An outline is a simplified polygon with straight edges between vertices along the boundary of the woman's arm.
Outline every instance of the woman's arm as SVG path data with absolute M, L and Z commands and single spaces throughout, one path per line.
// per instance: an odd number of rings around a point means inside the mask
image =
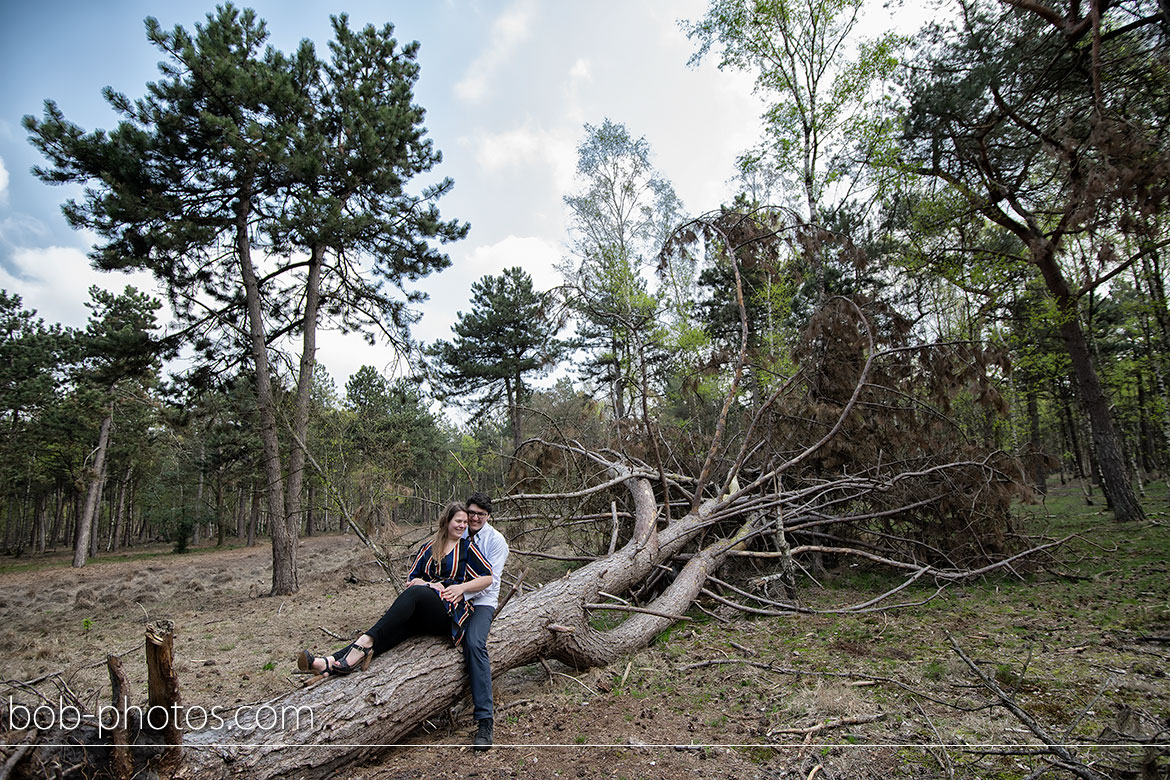
M 445 600 L 452 602 L 456 602 L 461 598 L 468 594 L 474 594 L 490 586 L 492 582 L 492 576 L 489 574 L 476 577 L 466 582 L 445 587 L 440 592 L 441 597 Z
M 426 578 L 426 571 L 427 563 L 430 558 L 431 543 L 427 543 L 420 551 L 416 557 L 413 565 L 407 576 L 406 585 L 409 587 L 415 585 L 426 585 L 431 581 Z

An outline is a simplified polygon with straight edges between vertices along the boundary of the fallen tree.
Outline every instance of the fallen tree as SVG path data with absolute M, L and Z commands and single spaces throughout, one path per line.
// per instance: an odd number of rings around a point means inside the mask
M 946 441 L 945 457 L 921 450 L 942 415 L 915 398 L 895 406 L 925 367 L 942 374 L 949 364 L 922 345 L 878 344 L 875 328 L 858 301 L 833 300 L 808 332 L 819 342 L 817 375 L 803 387 L 793 376 L 741 416 L 733 415 L 747 357 L 747 319 L 737 270 L 737 301 L 741 316 L 740 349 L 730 368 L 727 390 L 708 444 L 695 461 L 667 455 L 650 465 L 632 454 L 541 438 L 524 445 L 537 454 L 554 452 L 589 471 L 591 484 L 569 491 L 508 496 L 515 506 L 552 501 L 583 507 L 582 515 L 604 524 L 608 505 L 613 524 L 607 549 L 571 557 L 591 561 L 509 602 L 494 624 L 488 646 L 495 675 L 543 659 L 556 659 L 579 668 L 604 665 L 642 647 L 675 622 L 701 597 L 754 614 L 795 615 L 808 610 L 797 603 L 792 573 L 801 553 L 856 557 L 905 571 L 903 584 L 851 609 L 868 609 L 924 579 L 944 584 L 986 573 L 1020 559 L 988 549 L 977 520 L 1001 510 L 1011 487 L 1010 460 L 995 452 L 978 458 Z M 136 772 L 149 761 L 157 773 L 180 778 L 325 778 L 354 764 L 376 760 L 424 721 L 450 708 L 467 690 L 462 654 L 432 638 L 418 638 L 375 660 L 368 672 L 293 691 L 266 704 L 275 713 L 294 713 L 299 720 L 274 727 L 234 722 L 183 734 L 181 754 L 160 751 L 142 731 L 122 736 Z M 63 778 L 82 765 L 107 767 L 113 776 L 126 776 L 126 750 L 84 728 L 46 736 L 5 767 L 20 777 L 41 777 L 47 768 Z M 731 558 L 775 559 L 787 598 L 774 600 L 766 591 L 772 574 L 743 589 L 713 577 Z M 959 548 L 987 559 L 977 566 L 959 565 L 953 559 Z M 618 609 L 626 619 L 600 627 L 595 614 Z M 879 430 L 875 409 L 895 420 L 892 428 Z M 808 444 L 794 445 L 796 428 L 804 431 Z M 711 228 L 726 240 L 732 231 L 716 224 Z M 669 442 L 646 451 L 674 453 Z M 955 540 L 949 548 L 938 543 L 943 532 Z M 881 448 L 907 447 L 895 457 Z M 962 384 L 938 381 L 940 391 Z M 875 446 L 865 441 L 872 436 L 886 437 Z M 621 490 L 622 513 L 613 493 Z M 731 257 L 741 245 L 728 242 Z

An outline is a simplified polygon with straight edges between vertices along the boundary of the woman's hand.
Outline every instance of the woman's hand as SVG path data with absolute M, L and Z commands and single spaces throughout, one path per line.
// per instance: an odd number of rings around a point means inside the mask
M 458 603 L 464 596 L 465 589 L 463 584 L 457 584 L 445 587 L 439 591 L 440 597 L 444 600 L 453 603 Z

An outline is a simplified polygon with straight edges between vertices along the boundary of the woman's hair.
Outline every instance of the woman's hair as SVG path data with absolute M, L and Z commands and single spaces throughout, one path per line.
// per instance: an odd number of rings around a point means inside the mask
M 457 512 L 466 512 L 466 508 L 462 503 L 453 502 L 446 505 L 439 517 L 437 531 L 431 542 L 431 554 L 437 568 L 441 566 L 443 555 L 444 540 L 446 539 L 449 523 Z

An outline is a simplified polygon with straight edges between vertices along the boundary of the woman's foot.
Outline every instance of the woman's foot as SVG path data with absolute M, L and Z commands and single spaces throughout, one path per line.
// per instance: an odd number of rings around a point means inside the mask
M 358 668 L 367 669 L 372 649 L 372 641 L 366 634 L 359 639 L 330 656 L 317 656 L 307 650 L 301 651 L 297 657 L 297 667 L 301 672 L 312 674 L 323 675 L 327 673 L 338 674 L 348 674 Z
M 363 635 L 346 647 L 338 651 L 326 659 L 331 665 L 330 671 L 339 671 L 344 674 L 360 666 L 363 670 L 367 667 L 372 650 L 372 639 L 367 635 Z

